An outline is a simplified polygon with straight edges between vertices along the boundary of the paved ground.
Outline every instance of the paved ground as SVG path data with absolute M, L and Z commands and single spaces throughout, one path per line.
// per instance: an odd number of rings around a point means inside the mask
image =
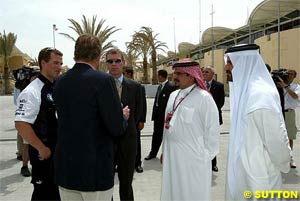
M 32 186 L 30 183 L 30 178 L 25 178 L 19 174 L 22 163 L 16 159 L 16 131 L 14 127 L 14 113 L 13 96 L 0 96 L 0 200 L 7 201 L 30 200 L 32 190 Z M 159 200 L 160 198 L 161 173 L 162 169 L 158 158 L 148 161 L 144 161 L 144 172 L 140 174 L 135 174 L 133 184 L 134 188 L 135 200 L 140 201 L 152 201 Z M 229 113 L 228 99 L 227 98 L 223 111 L 224 124 L 221 128 L 220 145 L 220 152 L 218 156 L 218 161 L 219 173 L 213 173 L 212 190 L 213 195 L 212 196 L 213 200 L 224 200 L 225 182 L 225 176 L 227 153 L 229 122 Z M 284 188 L 288 190 L 300 190 L 299 186 L 300 182 L 300 143 L 299 136 L 300 132 L 298 132 L 298 138 L 295 143 L 295 156 L 298 167 L 283 175 L 284 183 Z M 144 158 L 149 152 L 151 144 L 151 138 L 153 125 L 153 121 L 150 121 L 153 103 L 153 99 L 147 99 L 148 107 L 147 122 L 142 133 L 142 158 Z M 116 180 L 114 195 L 114 200 L 119 200 L 118 191 L 118 181 Z M 300 108 L 297 111 L 297 125 L 300 129 Z

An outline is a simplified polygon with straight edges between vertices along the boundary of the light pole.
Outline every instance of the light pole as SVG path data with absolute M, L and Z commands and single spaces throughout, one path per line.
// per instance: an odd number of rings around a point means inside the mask
M 57 29 L 55 24 L 53 24 L 53 46 L 55 49 L 55 32 Z

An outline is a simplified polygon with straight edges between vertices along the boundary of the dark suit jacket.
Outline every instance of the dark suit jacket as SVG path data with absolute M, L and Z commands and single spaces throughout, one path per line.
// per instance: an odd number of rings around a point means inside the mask
M 144 122 L 146 122 L 147 106 L 146 95 L 145 91 L 145 87 L 142 85 L 140 85 L 141 92 L 142 106 L 142 112 L 141 117 L 139 121 L 140 122 L 146 123 Z
M 67 188 L 82 191 L 102 191 L 112 188 L 114 184 L 113 161 L 114 136 L 120 136 L 123 132 L 122 124 L 123 120 L 123 115 L 114 80 L 112 76 L 108 74 L 93 70 L 89 65 L 81 63 L 77 63 L 74 67 L 60 77 L 56 82 L 53 95 L 54 101 L 56 105 L 58 117 L 58 134 L 57 145 L 54 156 L 55 172 L 55 180 L 57 185 Z
M 221 109 L 223 106 L 225 101 L 225 97 L 224 84 L 213 79 L 210 88 L 210 92 L 213 97 L 214 100 L 217 106 L 219 113 L 219 120 L 220 126 L 223 122 L 222 117 L 222 113 Z
M 166 106 L 170 95 L 176 88 L 175 86 L 168 81 L 167 81 L 162 90 L 159 95 L 157 90 L 156 94 L 155 99 L 153 107 L 152 117 L 152 121 L 157 121 L 157 120 L 163 123 L 164 122 L 164 118 Z M 158 102 L 158 108 L 156 105 Z M 158 95 L 158 99 L 157 97 Z
M 124 107 L 128 105 L 130 110 L 130 116 L 128 120 L 128 126 L 125 132 L 125 135 L 130 135 L 129 133 L 136 135 L 136 124 L 140 121 L 142 114 L 143 108 L 140 84 L 133 80 L 124 77 L 123 76 L 121 101 L 123 106 Z M 123 135 L 122 138 L 124 137 Z

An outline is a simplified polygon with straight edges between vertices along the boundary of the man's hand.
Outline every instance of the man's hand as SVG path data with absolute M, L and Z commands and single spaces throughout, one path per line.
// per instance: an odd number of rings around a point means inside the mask
M 128 120 L 130 115 L 130 110 L 128 106 L 127 106 L 123 108 L 123 116 L 125 120 Z
M 277 82 L 281 87 L 285 88 L 287 85 L 279 76 L 278 78 L 279 82 Z
M 43 160 L 48 159 L 51 155 L 51 150 L 47 147 L 46 146 L 38 150 L 39 154 L 39 160 Z
M 144 123 L 143 122 L 139 122 L 138 127 L 139 130 L 142 130 L 144 127 Z

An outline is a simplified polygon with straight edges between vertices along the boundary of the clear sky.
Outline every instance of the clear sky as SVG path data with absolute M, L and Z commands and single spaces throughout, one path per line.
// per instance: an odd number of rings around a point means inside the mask
M 53 47 L 53 31 L 52 27 L 55 23 L 58 29 L 55 33 L 55 46 L 64 53 L 64 64 L 72 67 L 74 63 L 73 58 L 74 42 L 57 33 L 64 32 L 76 37 L 74 31 L 69 28 L 70 22 L 66 19 L 70 18 L 80 22 L 83 14 L 90 19 L 93 15 L 97 15 L 98 21 L 102 18 L 106 20 L 104 26 L 115 26 L 122 29 L 111 36 L 110 40 L 116 40 L 114 45 L 125 51 L 125 42 L 129 42 L 135 31 L 139 31 L 140 27 L 145 26 L 151 27 L 155 33 L 159 33 L 157 38 L 161 41 L 167 43 L 169 50 L 174 51 L 176 41 L 176 49 L 180 42 L 189 42 L 195 44 L 199 44 L 200 28 L 202 33 L 208 28 L 212 26 L 212 18 L 210 14 L 213 6 L 214 10 L 213 21 L 213 26 L 221 26 L 231 28 L 237 28 L 246 24 L 247 17 L 252 11 L 262 0 L 155 0 L 69 0 L 1 0 L 0 5 L 0 31 L 12 32 L 17 35 L 17 40 L 16 45 L 22 52 L 26 53 L 33 58 L 37 58 L 38 52 L 45 47 Z

